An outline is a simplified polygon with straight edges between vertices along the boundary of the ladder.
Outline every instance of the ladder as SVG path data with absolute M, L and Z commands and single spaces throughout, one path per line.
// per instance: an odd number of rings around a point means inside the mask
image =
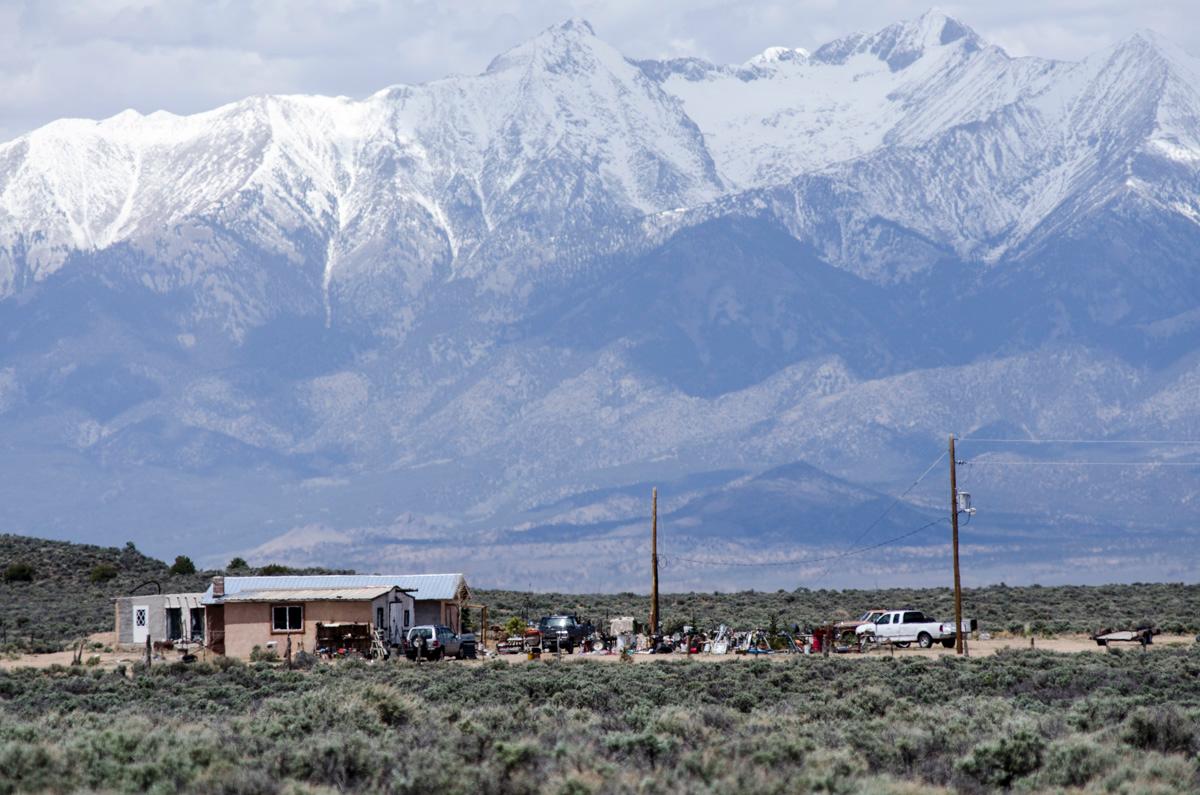
M 382 629 L 376 628 L 372 630 L 372 639 L 370 653 L 373 658 L 381 660 L 385 659 L 388 654 L 387 650 L 383 642 L 383 634 Z

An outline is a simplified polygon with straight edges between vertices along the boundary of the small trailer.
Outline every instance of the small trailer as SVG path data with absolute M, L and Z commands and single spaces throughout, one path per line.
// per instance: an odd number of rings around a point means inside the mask
M 1144 647 L 1152 643 L 1154 635 L 1159 633 L 1157 629 L 1150 627 L 1142 627 L 1137 629 L 1121 630 L 1106 629 L 1096 633 L 1091 637 L 1100 646 L 1105 646 L 1115 642 L 1136 642 Z

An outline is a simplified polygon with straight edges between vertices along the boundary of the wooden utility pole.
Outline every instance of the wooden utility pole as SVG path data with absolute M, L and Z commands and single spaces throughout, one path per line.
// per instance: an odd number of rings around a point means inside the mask
M 659 588 L 657 542 L 657 487 L 652 490 L 652 524 L 651 547 L 652 585 L 650 620 L 650 634 L 652 638 L 658 634 L 659 620 Z
M 956 459 L 954 434 L 950 434 L 949 439 L 950 477 L 952 532 L 952 547 L 954 584 L 956 653 L 960 655 L 964 654 L 964 645 L 962 620 L 962 602 L 959 557 L 958 507 L 958 493 L 956 481 Z

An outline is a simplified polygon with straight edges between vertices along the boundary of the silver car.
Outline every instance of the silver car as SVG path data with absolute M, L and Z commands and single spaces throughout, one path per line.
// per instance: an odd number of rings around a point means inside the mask
M 442 625 L 418 625 L 409 630 L 405 640 L 405 656 L 411 660 L 421 659 L 436 660 L 447 658 L 463 658 L 463 649 L 461 640 L 449 627 Z

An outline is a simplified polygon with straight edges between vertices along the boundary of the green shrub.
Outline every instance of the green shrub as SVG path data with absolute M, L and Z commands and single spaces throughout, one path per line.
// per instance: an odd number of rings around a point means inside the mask
M 227 570 L 230 571 L 243 571 L 248 569 L 249 567 L 246 561 L 241 557 L 235 557 L 228 563 Z
M 1136 709 L 1127 719 L 1122 734 L 1123 740 L 1131 746 L 1144 750 L 1151 750 L 1166 753 L 1178 752 L 1183 753 L 1190 751 L 1195 741 L 1196 731 L 1195 723 L 1171 706 Z
M 118 576 L 118 571 L 115 566 L 105 563 L 94 565 L 89 573 L 89 581 L 93 583 L 102 583 L 110 581 Z
M 252 649 L 249 658 L 251 662 L 260 663 L 274 663 L 280 661 L 280 657 L 276 650 L 272 649 L 264 649 L 260 646 L 256 645 Z
M 674 747 L 674 739 L 666 738 L 650 731 L 628 733 L 614 733 L 606 739 L 605 744 L 607 749 L 616 753 L 623 758 L 631 758 L 638 762 L 646 762 L 652 767 L 656 766 L 660 759 L 672 751 Z
M 174 562 L 168 571 L 174 575 L 191 575 L 196 573 L 196 567 L 193 561 L 187 555 L 180 555 L 175 558 Z
M 971 794 L 1008 787 L 1030 792 L 1082 787 L 1089 791 L 1179 793 L 1196 792 L 1197 768 L 1194 756 L 1155 750 L 1182 747 L 1162 730 L 1200 710 L 1200 651 L 1182 647 L 1121 656 L 1019 652 L 967 660 L 810 658 L 806 656 L 696 663 L 678 656 L 636 665 L 616 665 L 585 659 L 565 664 L 319 665 L 306 672 L 217 658 L 211 663 L 158 665 L 133 677 L 86 668 L 0 671 L 0 791 L 205 792 L 602 792 L 620 795 L 656 792 L 738 792 L 913 793 L 954 788 Z M 1100 726 L 1086 733 L 1076 726 L 1113 713 L 1083 707 L 1108 702 L 1130 715 L 1128 727 Z M 1135 731 L 1148 750 L 1126 746 L 1125 731 Z M 1163 720 L 1154 705 L 1170 701 L 1176 714 Z
M 968 776 L 987 786 L 1008 788 L 1017 779 L 1034 772 L 1041 766 L 1044 742 L 1040 735 L 1029 729 L 1023 728 L 1015 731 L 1010 736 L 977 744 L 959 765 L 959 769 Z
M 23 582 L 31 582 L 34 580 L 35 572 L 34 568 L 29 564 L 24 562 L 18 562 L 10 565 L 3 571 L 3 580 L 8 583 Z
M 537 756 L 537 746 L 528 742 L 510 742 L 500 741 L 495 744 L 494 749 L 495 757 L 506 771 L 528 763 Z
M 408 723 L 418 711 L 418 706 L 414 698 L 388 686 L 377 685 L 368 687 L 363 694 L 364 700 L 374 708 L 383 724 L 390 727 L 402 726 Z
M 1054 786 L 1071 787 L 1082 787 L 1102 773 L 1108 765 L 1110 753 L 1088 738 L 1072 738 L 1056 742 L 1048 747 L 1045 754 L 1041 781 Z
M 314 655 L 304 650 L 299 650 L 293 656 L 291 665 L 295 668 L 305 670 L 313 668 L 318 662 L 318 658 Z

